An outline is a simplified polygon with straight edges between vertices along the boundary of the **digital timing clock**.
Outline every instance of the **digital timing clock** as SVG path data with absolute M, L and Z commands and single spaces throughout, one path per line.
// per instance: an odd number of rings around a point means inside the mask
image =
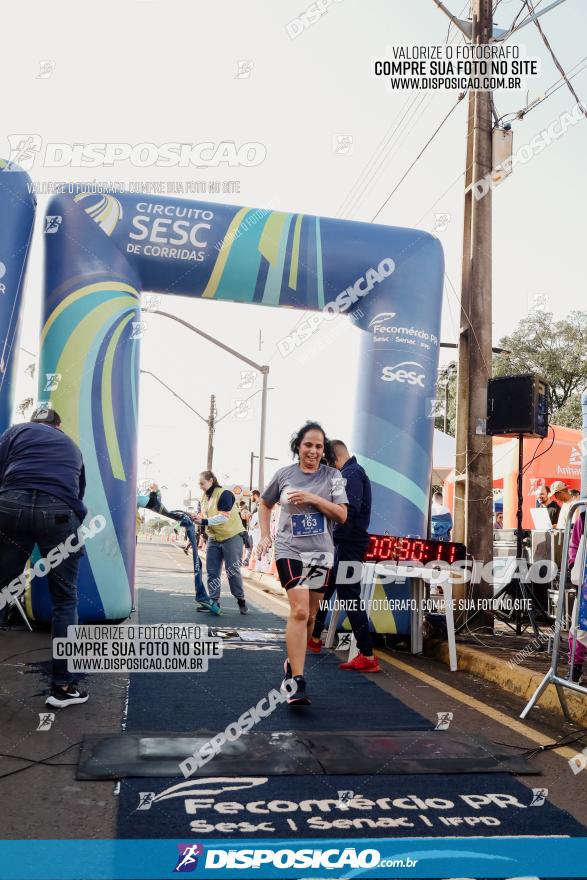
M 449 563 L 466 558 L 466 548 L 464 544 L 426 539 L 393 536 L 387 535 L 370 535 L 369 545 L 364 558 L 364 562 L 381 562 L 386 561 L 403 562 L 418 562 L 424 565 L 430 562 L 441 561 Z

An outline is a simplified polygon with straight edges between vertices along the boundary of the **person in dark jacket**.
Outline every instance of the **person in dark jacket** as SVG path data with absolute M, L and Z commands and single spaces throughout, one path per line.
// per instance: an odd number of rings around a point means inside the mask
M 29 423 L 12 426 L 0 437 L 0 557 L 2 561 L 0 587 L 7 585 L 22 574 L 36 544 L 44 560 L 56 548 L 77 532 L 87 513 L 83 500 L 86 482 L 82 454 L 75 442 L 61 430 L 61 419 L 55 410 L 41 406 L 35 411 Z M 78 623 L 77 579 L 81 549 L 67 555 L 48 572 L 47 579 L 53 606 L 52 623 L 52 638 L 67 637 L 67 627 Z M 87 701 L 88 693 L 78 687 L 67 667 L 67 659 L 54 659 L 52 688 L 46 705 L 62 708 Z
M 335 575 L 326 591 L 316 618 L 312 636 L 308 641 L 308 650 L 318 654 L 322 646 L 321 639 L 330 600 L 336 590 L 338 601 L 344 604 L 351 628 L 355 636 L 359 652 L 354 659 L 340 665 L 341 669 L 369 672 L 380 672 L 377 658 L 373 654 L 373 645 L 368 616 L 361 603 L 361 577 L 358 573 L 350 583 L 339 583 L 339 564 L 347 562 L 362 563 L 369 544 L 368 530 L 371 513 L 371 485 L 365 470 L 350 453 L 344 441 L 334 440 L 332 446 L 335 457 L 335 466 L 343 476 L 348 503 L 347 521 L 335 524 L 333 534 L 335 548 L 334 569 Z

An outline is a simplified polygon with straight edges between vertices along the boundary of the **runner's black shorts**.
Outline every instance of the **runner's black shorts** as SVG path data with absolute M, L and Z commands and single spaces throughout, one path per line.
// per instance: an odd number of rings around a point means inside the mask
M 287 591 L 295 587 L 301 587 L 323 593 L 328 585 L 332 570 L 325 566 L 306 564 L 298 559 L 281 558 L 276 560 L 277 571 L 281 585 Z

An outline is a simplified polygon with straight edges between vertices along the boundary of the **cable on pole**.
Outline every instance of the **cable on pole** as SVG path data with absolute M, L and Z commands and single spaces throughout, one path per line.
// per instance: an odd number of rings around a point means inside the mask
M 541 36 L 543 41 L 551 56 L 555 65 L 561 74 L 569 90 L 582 110 L 584 116 L 587 117 L 587 111 L 583 103 L 579 98 L 576 92 L 572 86 L 566 73 L 555 54 L 545 33 L 544 32 L 538 19 L 535 15 L 535 9 L 532 0 L 524 0 L 525 6 L 528 10 L 530 15 L 533 16 L 533 20 Z

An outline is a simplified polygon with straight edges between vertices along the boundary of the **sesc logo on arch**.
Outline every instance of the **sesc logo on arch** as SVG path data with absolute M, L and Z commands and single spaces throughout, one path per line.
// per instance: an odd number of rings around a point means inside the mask
M 426 376 L 424 367 L 417 362 L 404 361 L 394 366 L 385 366 L 382 368 L 381 381 L 394 382 L 424 388 L 424 384 Z

